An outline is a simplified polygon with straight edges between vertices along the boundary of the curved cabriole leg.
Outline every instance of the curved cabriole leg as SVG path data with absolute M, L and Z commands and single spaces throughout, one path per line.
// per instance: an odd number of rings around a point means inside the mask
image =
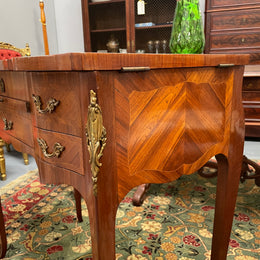
M 211 259 L 214 260 L 222 260 L 226 258 L 230 237 L 234 212 L 240 177 L 241 172 L 242 160 L 242 155 L 240 156 L 236 153 L 233 152 L 232 157 L 227 158 L 222 155 L 217 155 L 216 157 L 218 164 L 218 175 L 216 197 L 216 201 L 214 223 L 212 246 Z
M 5 229 L 4 220 L 2 211 L 1 202 L 1 198 L 0 201 L 0 257 L 1 259 L 4 258 L 7 248 L 7 243 Z
M 78 221 L 81 222 L 83 221 L 82 216 L 81 198 L 81 195 L 78 191 L 78 190 L 74 188 L 74 195 L 76 206 L 76 212 Z

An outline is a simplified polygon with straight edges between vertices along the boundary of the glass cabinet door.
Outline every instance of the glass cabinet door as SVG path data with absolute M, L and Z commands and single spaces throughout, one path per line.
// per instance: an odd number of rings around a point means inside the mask
M 127 22 L 128 13 L 126 9 L 126 0 L 82 0 L 83 22 L 84 33 L 85 43 L 85 51 L 99 52 L 103 52 L 108 51 L 107 44 L 112 38 L 119 43 L 119 49 L 127 49 L 127 38 L 129 37 L 127 32 L 127 28 L 128 20 Z M 130 45 L 129 50 L 130 52 Z
M 82 8 L 84 37 L 85 51 L 90 52 L 104 52 L 108 51 L 107 43 L 111 40 L 111 37 L 118 42 L 118 46 L 119 52 L 127 52 L 164 53 L 170 53 L 169 44 L 169 40 L 171 35 L 172 23 L 177 0 L 93 0 L 82 0 Z M 140 8 L 137 8 L 141 3 L 144 8 L 143 12 L 140 12 Z
M 134 16 L 134 24 L 132 32 L 133 37 L 132 42 L 132 52 L 159 53 L 170 53 L 169 45 L 170 35 L 171 37 L 172 23 L 173 19 L 176 5 L 176 0 L 144 0 L 144 13 L 142 9 L 143 5 L 142 1 L 138 0 L 132 0 L 132 5 Z M 141 1 L 141 11 L 138 7 L 140 4 Z

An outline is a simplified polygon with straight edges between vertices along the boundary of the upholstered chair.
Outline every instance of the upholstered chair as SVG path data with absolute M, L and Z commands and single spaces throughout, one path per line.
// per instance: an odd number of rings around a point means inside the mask
M 0 42 L 0 60 L 9 59 L 16 57 L 26 56 L 30 56 L 31 54 L 31 52 L 28 44 L 26 44 L 26 47 L 22 49 L 16 47 L 8 43 Z M 3 142 L 3 141 L 0 137 L 0 166 L 1 176 L 1 180 L 5 180 L 6 178 L 6 171 L 4 154 L 3 150 L 3 146 L 6 145 L 7 151 L 10 151 L 10 147 L 9 144 Z M 28 159 L 28 155 L 25 153 L 21 153 L 23 154 L 24 162 L 27 165 L 29 163 Z M 1 92 L 5 91 L 1 89 Z

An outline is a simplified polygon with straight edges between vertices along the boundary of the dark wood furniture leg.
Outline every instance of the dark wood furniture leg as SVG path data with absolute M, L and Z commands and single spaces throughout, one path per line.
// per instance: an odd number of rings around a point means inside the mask
M 83 221 L 82 216 L 81 198 L 81 195 L 78 190 L 74 188 L 74 196 L 76 204 L 76 208 L 77 218 L 79 222 L 82 222 Z
M 145 198 L 146 192 L 149 189 L 150 185 L 151 184 L 143 184 L 139 186 L 138 185 L 137 189 L 134 194 L 133 199 L 133 205 L 136 206 L 141 206 Z
M 215 212 L 214 221 L 213 237 L 212 242 L 212 250 L 211 254 L 212 256 L 211 260 L 218 259 L 226 259 L 232 225 L 234 209 L 235 209 L 236 200 L 240 177 L 241 167 L 239 167 L 239 163 L 242 158 L 240 159 L 236 156 L 236 158 L 228 159 L 221 155 L 216 156 L 219 165 L 216 196 Z
M 7 248 L 7 241 L 6 237 L 5 228 L 4 220 L 2 211 L 1 202 L 1 198 L 0 200 L 0 257 L 1 259 L 4 258 Z

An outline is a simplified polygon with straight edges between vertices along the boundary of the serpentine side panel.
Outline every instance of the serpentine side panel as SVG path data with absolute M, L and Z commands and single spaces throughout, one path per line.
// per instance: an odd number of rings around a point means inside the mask
M 130 183 L 119 187 L 119 193 L 125 194 L 129 189 L 142 183 L 146 180 L 152 183 L 168 182 L 177 178 L 183 174 L 190 174 L 202 167 L 211 157 L 218 153 L 226 153 L 221 147 L 229 141 L 225 137 L 230 130 L 230 99 L 233 88 L 233 74 L 232 69 L 207 68 L 201 69 L 189 69 L 155 70 L 141 73 L 121 73 L 114 82 L 115 86 L 116 128 L 116 142 L 117 164 L 119 183 Z

